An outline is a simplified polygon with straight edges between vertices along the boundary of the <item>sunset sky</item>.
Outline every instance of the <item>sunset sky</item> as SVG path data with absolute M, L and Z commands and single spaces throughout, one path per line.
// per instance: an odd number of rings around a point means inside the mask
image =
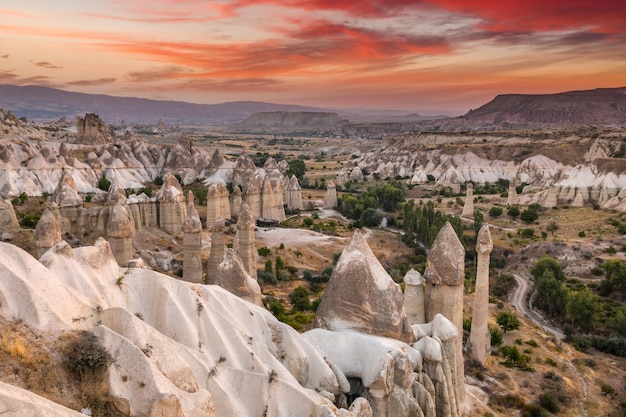
M 389 108 L 432 113 L 462 114 L 504 93 L 551 93 L 571 90 L 626 86 L 626 2 L 622 0 L 534 0 L 514 1 L 492 0 L 260 0 L 205 1 L 199 0 L 92 0 L 79 2 L 66 0 L 1 0 L 0 5 L 0 84 L 41 85 L 81 92 L 210 103 L 251 100 L 341 108 Z

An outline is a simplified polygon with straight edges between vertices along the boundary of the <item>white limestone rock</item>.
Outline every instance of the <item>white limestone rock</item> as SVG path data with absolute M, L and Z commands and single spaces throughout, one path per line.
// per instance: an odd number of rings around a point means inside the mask
M 412 341 L 413 335 L 406 316 L 402 293 L 398 284 L 393 281 L 376 258 L 359 231 L 355 231 L 351 239 L 339 258 L 318 308 L 314 326 L 335 331 L 352 330 L 370 334 L 394 338 L 408 342 Z

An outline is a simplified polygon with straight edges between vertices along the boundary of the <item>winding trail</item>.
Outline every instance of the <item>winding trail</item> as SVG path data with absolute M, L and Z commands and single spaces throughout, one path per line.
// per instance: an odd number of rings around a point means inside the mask
M 526 303 L 527 295 L 530 290 L 531 286 L 528 276 L 517 273 L 513 275 L 518 285 L 514 290 L 510 297 L 510 300 L 512 304 L 521 314 L 530 319 L 542 328 L 544 331 L 552 333 L 557 339 L 562 340 L 565 338 L 565 334 L 557 327 L 556 327 L 544 319 L 537 311 L 532 308 L 532 302 L 533 298 L 532 294 L 528 303 Z
M 531 287 L 530 279 L 525 275 L 517 273 L 513 275 L 518 285 L 510 296 L 510 302 L 518 312 L 534 322 L 546 332 L 550 332 L 561 342 L 566 336 L 561 330 L 545 320 L 540 313 L 532 308 L 532 302 L 535 294 L 530 295 L 529 302 L 526 301 Z M 583 399 L 581 404 L 582 410 L 582 416 L 588 417 L 588 411 L 586 403 L 586 399 L 588 395 L 588 384 L 580 370 L 569 361 L 564 362 L 580 380 L 582 387 L 582 393 Z M 564 350 L 567 351 L 571 354 L 570 348 Z

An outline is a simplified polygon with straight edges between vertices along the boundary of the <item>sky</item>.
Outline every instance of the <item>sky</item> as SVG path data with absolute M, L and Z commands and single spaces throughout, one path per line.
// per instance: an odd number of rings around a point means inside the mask
M 622 0 L 387 0 L 223 0 L 215 1 L 193 0 L 1 0 L 0 5 L 0 84 L 39 85 L 80 92 L 206 103 L 249 100 L 339 108 L 399 109 L 427 114 L 462 114 L 491 100 L 500 93 L 538 94 L 606 87 L 626 87 L 626 2 Z

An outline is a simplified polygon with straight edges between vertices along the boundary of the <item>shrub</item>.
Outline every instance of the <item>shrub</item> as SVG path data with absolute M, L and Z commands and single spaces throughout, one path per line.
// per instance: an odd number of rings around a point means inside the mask
M 309 292 L 305 287 L 299 286 L 288 296 L 291 303 L 294 311 L 306 311 L 311 309 L 311 304 L 309 298 Z
M 259 256 L 266 257 L 270 255 L 271 254 L 271 250 L 265 246 L 261 247 L 257 250 Z
M 501 216 L 503 212 L 503 210 L 501 207 L 497 207 L 493 206 L 495 207 L 491 207 L 488 213 L 489 216 L 493 218 Z
M 586 237 L 586 233 L 583 231 L 579 231 L 578 236 L 582 238 Z
M 543 393 L 539 395 L 538 400 L 538 405 L 548 411 L 552 413 L 557 413 L 559 410 L 559 403 L 557 399 L 554 394 L 547 392 L 549 393 Z
M 508 216 L 514 219 L 520 215 L 520 212 L 519 207 L 515 206 L 513 206 L 508 208 L 507 213 Z
M 498 314 L 496 321 L 501 328 L 505 332 L 518 329 L 520 326 L 520 322 L 515 313 L 505 311 Z
M 102 374 L 113 362 L 112 357 L 101 344 L 97 337 L 91 332 L 84 331 L 77 334 L 72 334 L 68 335 L 68 340 L 62 349 L 64 356 L 64 365 L 69 372 L 81 381 L 88 376 L 97 376 Z
M 499 329 L 493 328 L 489 328 L 491 344 L 491 346 L 495 347 L 501 345 L 503 341 L 503 333 L 498 330 Z
M 98 182 L 98 188 L 106 192 L 107 191 L 109 190 L 111 183 L 107 178 L 103 177 L 101 177 Z

